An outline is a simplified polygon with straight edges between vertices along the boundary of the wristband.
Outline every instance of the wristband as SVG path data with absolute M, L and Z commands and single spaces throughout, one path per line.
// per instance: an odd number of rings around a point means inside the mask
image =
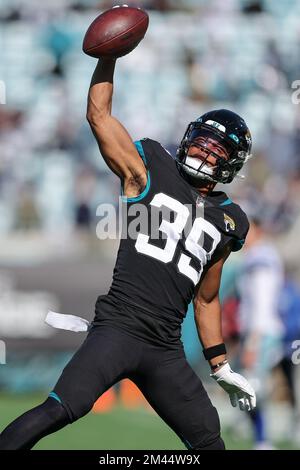
M 226 354 L 226 348 L 224 343 L 220 343 L 220 344 L 204 349 L 203 348 L 203 353 L 206 360 L 210 360 L 216 357 L 221 355 Z
M 215 364 L 216 365 L 211 365 L 211 370 L 214 371 L 220 367 L 228 363 L 228 361 L 229 360 L 225 359 L 219 363 Z

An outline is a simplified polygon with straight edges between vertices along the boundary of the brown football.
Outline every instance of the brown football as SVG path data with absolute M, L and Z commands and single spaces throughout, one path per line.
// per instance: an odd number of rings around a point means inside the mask
M 90 56 L 98 58 L 105 57 L 111 57 L 115 58 L 123 56 L 132 51 L 139 43 L 143 38 L 147 30 L 149 22 L 148 14 L 142 9 L 130 7 L 122 5 L 109 9 L 98 16 L 90 25 L 85 35 L 83 43 L 83 51 Z

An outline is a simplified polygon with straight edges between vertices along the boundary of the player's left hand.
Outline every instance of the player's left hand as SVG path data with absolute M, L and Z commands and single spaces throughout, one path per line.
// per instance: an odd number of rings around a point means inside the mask
M 256 406 L 256 397 L 255 392 L 253 388 L 247 380 L 241 375 L 232 371 L 228 363 L 227 363 L 214 373 L 210 374 L 218 383 L 229 395 L 232 406 L 236 407 L 238 403 L 240 410 L 245 411 L 245 410 L 249 411 L 253 410 Z

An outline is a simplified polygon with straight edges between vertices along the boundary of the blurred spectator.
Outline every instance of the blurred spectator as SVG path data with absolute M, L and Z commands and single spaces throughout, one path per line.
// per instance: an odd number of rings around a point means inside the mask
M 36 229 L 40 227 L 40 221 L 37 209 L 33 195 L 35 189 L 32 185 L 28 184 L 20 191 L 21 195 L 17 209 L 16 222 L 16 230 L 29 230 Z

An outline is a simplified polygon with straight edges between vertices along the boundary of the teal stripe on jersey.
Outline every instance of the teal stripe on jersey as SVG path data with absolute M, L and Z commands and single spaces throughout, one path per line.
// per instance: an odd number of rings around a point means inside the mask
M 147 181 L 146 186 L 142 192 L 142 193 L 135 197 L 130 197 L 122 196 L 122 200 L 125 202 L 137 202 L 144 198 L 148 193 L 150 188 L 151 182 L 149 169 L 147 172 Z M 139 153 L 145 164 L 146 164 L 146 159 L 143 147 L 141 141 L 135 141 L 134 144 L 136 147 Z
M 62 404 L 62 402 L 58 395 L 54 392 L 50 392 L 49 397 L 53 398 L 57 401 Z
M 234 202 L 229 198 L 227 199 L 223 202 L 219 205 L 221 206 L 224 206 L 232 204 Z

